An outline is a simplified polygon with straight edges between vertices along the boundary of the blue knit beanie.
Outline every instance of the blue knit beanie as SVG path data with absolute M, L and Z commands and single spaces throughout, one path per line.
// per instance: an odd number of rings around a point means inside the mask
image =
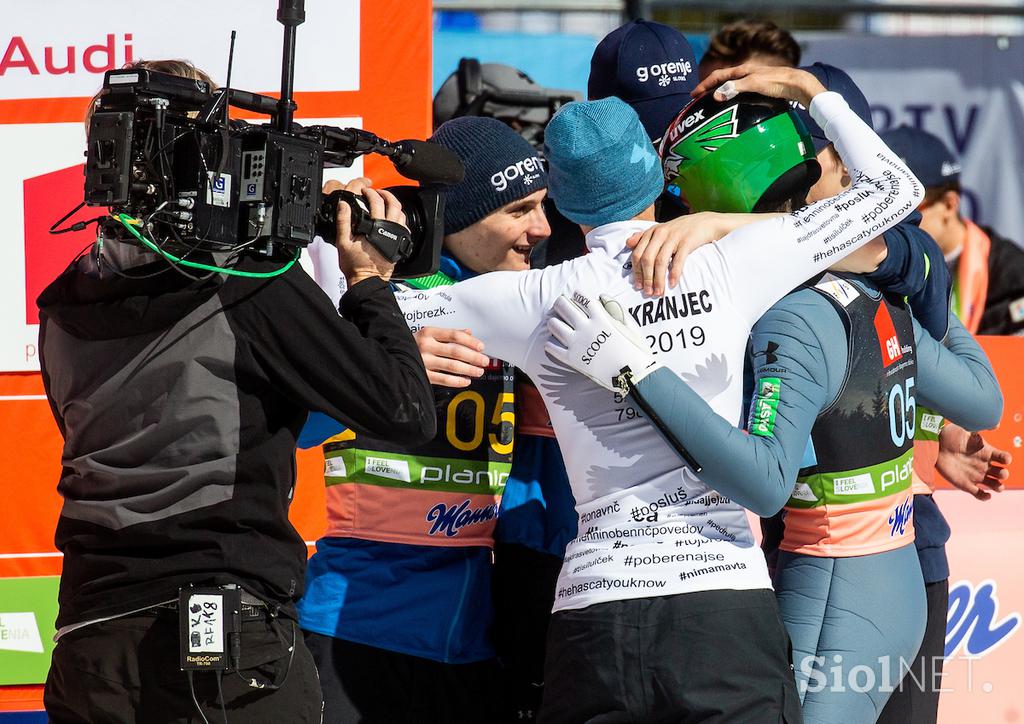
M 548 175 L 534 148 L 507 125 L 493 118 L 481 117 L 460 117 L 448 121 L 440 126 L 429 140 L 454 152 L 461 160 L 465 169 L 464 180 L 458 184 L 444 188 L 445 201 L 444 230 L 445 235 L 461 231 L 501 207 L 548 187 Z
M 664 182 L 658 157 L 635 111 L 615 96 L 596 101 L 568 103 L 554 116 L 545 132 L 545 153 L 550 165 L 550 190 L 556 206 L 562 214 L 574 222 L 594 227 L 613 222 L 629 220 L 654 203 L 662 191 Z

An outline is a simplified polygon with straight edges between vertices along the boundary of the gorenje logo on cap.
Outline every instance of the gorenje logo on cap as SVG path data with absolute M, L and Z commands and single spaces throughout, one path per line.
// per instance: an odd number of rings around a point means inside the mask
M 666 86 L 675 81 L 685 81 L 692 72 L 692 65 L 690 61 L 681 58 L 677 61 L 636 67 L 636 76 L 639 81 L 645 83 L 651 78 L 658 78 L 659 85 Z
M 503 171 L 495 172 L 490 179 L 492 185 L 497 192 L 504 192 L 508 187 L 508 183 L 522 177 L 522 185 L 529 186 L 539 178 L 542 167 L 540 159 L 534 156 L 509 164 Z

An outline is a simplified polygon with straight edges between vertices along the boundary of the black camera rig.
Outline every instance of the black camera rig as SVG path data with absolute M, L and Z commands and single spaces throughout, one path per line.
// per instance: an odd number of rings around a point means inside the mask
M 214 90 L 207 83 L 139 67 L 108 71 L 89 124 L 84 203 L 111 208 L 103 233 L 146 245 L 174 260 L 198 250 L 211 253 L 251 253 L 291 260 L 318 235 L 333 239 L 336 204 L 343 199 L 352 209 L 353 233 L 363 233 L 396 265 L 396 279 L 427 275 L 436 271 L 443 232 L 443 197 L 438 186 L 460 182 L 464 170 L 456 156 L 438 145 L 416 140 L 389 142 L 361 129 L 294 124 L 293 86 L 296 27 L 304 21 L 304 0 L 280 0 L 277 17 L 284 27 L 281 99 L 230 88 L 230 63 L 226 87 Z M 324 167 L 350 166 L 357 157 L 372 152 L 388 157 L 402 176 L 421 182 L 422 186 L 395 187 L 408 221 L 409 231 L 391 222 L 374 221 L 351 194 L 334 193 L 322 199 L 321 188 Z M 228 119 L 229 105 L 270 116 L 271 122 L 262 126 Z

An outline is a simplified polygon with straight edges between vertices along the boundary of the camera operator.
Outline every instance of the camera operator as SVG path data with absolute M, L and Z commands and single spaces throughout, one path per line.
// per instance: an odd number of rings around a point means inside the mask
M 298 264 L 271 278 L 282 262 L 249 254 L 233 259 L 194 250 L 188 258 L 230 270 L 195 276 L 153 252 L 113 238 L 100 238 L 39 296 L 41 369 L 47 396 L 64 441 L 59 492 L 65 498 L 54 539 L 64 555 L 55 646 L 44 699 L 50 722 L 144 721 L 148 723 L 192 721 L 197 711 L 203 721 L 270 722 L 320 722 L 323 702 L 315 667 L 296 624 L 295 602 L 302 593 L 307 549 L 287 517 L 295 482 L 294 448 L 308 410 L 324 411 L 357 431 L 412 445 L 434 435 L 433 399 L 420 356 L 387 282 L 393 267 L 363 237 L 352 235 L 349 206 L 341 204 L 337 218 L 338 262 L 350 285 L 337 310 Z M 190 638 L 179 624 L 179 597 L 186 602 L 190 586 L 219 590 L 229 619 L 228 601 L 240 594 L 238 629 L 224 628 L 226 666 L 210 671 L 181 671 Z M 357 180 L 346 189 L 364 195 L 372 216 L 405 223 L 398 200 Z

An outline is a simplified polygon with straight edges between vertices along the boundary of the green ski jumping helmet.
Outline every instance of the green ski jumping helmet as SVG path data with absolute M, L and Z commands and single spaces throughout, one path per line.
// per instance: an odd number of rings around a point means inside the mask
M 797 206 L 802 206 L 808 190 L 819 179 L 821 170 L 816 158 L 813 144 L 804 125 L 786 101 L 751 93 L 742 93 L 727 101 L 719 101 L 710 93 L 689 103 L 675 118 L 664 135 L 659 150 L 669 193 L 680 197 L 692 211 L 743 212 L 773 210 L 791 198 Z

